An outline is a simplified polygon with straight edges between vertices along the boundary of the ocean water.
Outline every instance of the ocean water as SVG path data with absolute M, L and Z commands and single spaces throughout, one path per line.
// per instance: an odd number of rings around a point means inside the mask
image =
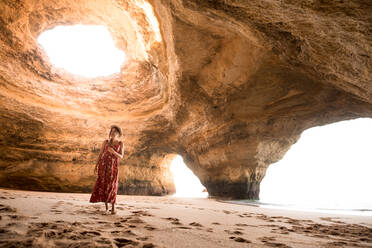
M 258 207 L 274 209 L 293 210 L 311 212 L 325 213 L 343 215 L 349 215 L 368 216 L 372 216 L 372 206 L 368 205 L 355 205 L 353 206 L 349 204 L 345 209 L 345 205 L 329 205 L 331 204 L 320 206 L 311 205 L 291 204 L 284 204 L 265 202 L 257 200 L 250 200 L 224 200 L 223 202 L 235 204 L 255 206 Z

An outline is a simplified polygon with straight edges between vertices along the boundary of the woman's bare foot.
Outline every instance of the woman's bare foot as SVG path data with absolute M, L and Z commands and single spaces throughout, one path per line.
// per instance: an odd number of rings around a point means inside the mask
M 111 210 L 111 214 L 113 215 L 117 213 L 116 212 L 115 210 Z
M 110 211 L 107 209 L 101 214 L 105 215 L 109 214 Z

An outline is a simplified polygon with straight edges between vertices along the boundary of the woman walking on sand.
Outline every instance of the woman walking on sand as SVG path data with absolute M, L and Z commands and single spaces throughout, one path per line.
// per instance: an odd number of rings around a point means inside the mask
M 118 139 L 122 134 L 121 128 L 116 125 L 112 125 L 110 131 L 109 136 L 109 140 L 107 139 L 102 143 L 97 163 L 94 170 L 94 174 L 98 176 L 90 198 L 90 202 L 105 202 L 106 209 L 105 214 L 109 213 L 108 212 L 108 203 L 110 202 L 112 205 L 111 214 L 116 214 L 114 206 L 116 202 L 117 191 L 118 185 L 118 164 L 119 166 L 118 158 L 123 159 L 124 147 L 123 142 Z

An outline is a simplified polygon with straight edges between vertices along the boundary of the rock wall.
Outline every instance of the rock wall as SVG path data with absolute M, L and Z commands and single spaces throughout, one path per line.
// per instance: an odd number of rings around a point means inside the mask
M 93 168 L 97 158 L 100 144 L 108 135 L 110 125 L 114 123 L 121 126 L 124 133 L 125 155 L 120 164 L 119 193 L 160 195 L 174 193 L 175 189 L 169 166 L 176 153 L 180 154 L 189 168 L 196 174 L 211 196 L 258 199 L 260 183 L 269 165 L 279 160 L 300 137 L 302 131 L 311 127 L 359 117 L 372 117 L 372 86 L 371 35 L 372 5 L 367 1 L 293 1 L 289 0 L 273 1 L 184 1 L 178 0 L 128 1 L 90 0 L 78 1 L 24 1 L 1 1 L 0 9 L 0 186 L 25 189 L 79 192 L 90 192 L 94 182 Z M 89 79 L 78 77 L 51 65 L 45 53 L 37 43 L 38 35 L 56 25 L 100 24 L 108 27 L 118 47 L 127 53 L 128 61 L 122 65 L 121 72 L 108 77 Z M 154 16 L 158 23 L 151 21 Z

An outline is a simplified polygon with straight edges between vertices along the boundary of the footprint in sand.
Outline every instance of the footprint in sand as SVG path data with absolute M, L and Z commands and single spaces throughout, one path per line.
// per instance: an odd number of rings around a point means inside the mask
M 217 225 L 221 225 L 221 224 L 217 222 L 213 222 L 210 224 Z
M 372 243 L 372 228 L 356 224 L 334 224 L 330 225 L 320 224 L 309 224 L 301 226 L 293 226 L 292 228 L 295 233 L 303 234 L 313 236 L 317 235 L 320 239 L 322 235 L 326 239 L 337 239 L 341 238 L 346 239 L 350 242 L 354 242 L 358 243 L 363 242 Z M 339 239 L 335 241 L 340 241 Z
M 238 216 L 242 218 L 253 218 L 252 214 L 242 213 L 244 214 L 239 214 Z
M 237 230 L 233 231 L 228 230 L 224 230 L 226 233 L 231 234 L 239 235 L 243 235 L 243 232 Z
M 257 239 L 260 240 L 262 242 L 274 241 L 277 239 L 275 237 L 271 236 L 263 236 L 265 237 L 261 237 Z
M 146 228 L 144 229 L 151 231 L 158 229 L 150 225 L 147 225 L 143 227 Z
M 244 226 L 248 226 L 257 227 L 255 225 L 251 225 L 243 223 L 238 223 L 234 225 L 239 226 L 241 227 Z
M 191 227 L 183 226 L 179 226 L 175 228 L 184 229 L 193 229 Z
M 274 242 L 268 242 L 265 244 L 272 247 L 287 248 L 292 248 L 292 247 L 282 243 Z
M 121 222 L 116 222 L 113 224 L 117 227 L 124 227 L 124 224 Z
M 152 243 L 148 242 L 151 236 L 145 236 L 137 237 L 138 235 L 131 230 L 129 228 L 136 228 L 137 224 L 141 224 L 146 223 L 136 216 L 131 216 L 126 218 L 121 217 L 114 222 L 110 221 L 95 220 L 90 218 L 89 222 L 69 222 L 61 220 L 46 222 L 36 222 L 30 221 L 25 226 L 25 234 L 13 233 L 10 229 L 21 224 L 21 222 L 10 222 L 9 227 L 4 227 L 0 228 L 0 238 L 6 236 L 6 247 L 30 247 L 37 246 L 41 242 L 47 246 L 68 247 L 135 247 L 145 247 L 150 248 L 156 246 Z M 14 213 L 12 208 L 4 205 L 0 205 L 3 213 L 8 213 L 7 218 L 14 220 L 18 220 L 24 217 Z M 150 225 L 146 224 L 144 228 L 151 231 L 157 229 Z M 31 216 L 30 219 L 34 219 L 39 218 L 36 216 Z M 12 240 L 12 236 L 17 237 L 17 244 L 16 240 Z M 128 228 L 126 228 L 125 222 L 129 222 Z M 99 224 L 99 231 L 95 231 Z M 137 212 L 137 214 L 143 214 L 143 212 Z M 25 240 L 31 240 L 29 244 Z M 3 239 L 0 245 L 4 245 Z M 53 211 L 57 210 L 55 206 Z M 112 229 L 116 227 L 119 230 Z M 135 226 L 132 222 L 137 223 Z M 104 234 L 109 236 L 103 237 Z M 144 244 L 142 242 L 147 240 Z M 0 218 L 4 218 L 4 215 Z
M 85 237 L 91 237 L 100 236 L 101 234 L 101 233 L 94 231 L 81 231 L 80 234 Z
M 311 235 L 311 237 L 320 238 L 324 238 L 322 239 L 327 238 L 328 240 L 329 236 L 328 235 L 314 234 L 315 235 Z
M 62 214 L 63 212 L 64 211 L 56 210 L 51 210 L 50 212 L 57 214 Z
M 171 224 L 178 225 L 182 225 L 182 223 L 177 220 L 178 221 L 172 221 Z
M 33 247 L 33 245 L 34 241 L 31 239 L 21 239 L 17 238 L 16 240 L 5 240 L 5 241 L 1 243 L 6 245 L 4 246 L 1 247 Z
M 0 204 L 0 213 L 5 212 L 16 212 L 16 209 L 6 205 Z
M 136 239 L 141 241 L 145 241 L 149 239 L 149 236 L 145 236 L 143 237 L 137 237 Z
M 203 227 L 201 226 L 204 226 L 199 223 L 195 222 L 192 222 L 188 224 L 192 226 Z
M 98 239 L 97 238 L 96 242 L 102 244 L 107 244 L 111 245 L 111 243 L 112 243 L 110 239 L 102 237 Z
M 129 228 L 128 230 L 124 230 L 122 233 L 134 236 L 136 236 L 138 235 L 131 230 Z
M 321 220 L 330 222 L 334 223 L 343 224 L 347 224 L 344 222 L 335 220 L 333 220 L 338 218 L 333 217 L 335 218 L 325 217 L 320 217 Z
M 143 244 L 142 248 L 151 248 L 156 247 L 151 243 L 147 243 Z
M 275 227 L 270 231 L 273 233 L 285 234 L 289 234 L 290 230 L 291 232 L 292 230 L 284 226 L 274 225 L 269 225 Z M 270 226 L 268 225 L 267 225 L 265 226 Z
M 132 217 L 121 217 L 119 221 L 119 222 L 124 223 L 125 223 Z
M 14 222 L 11 222 L 6 225 L 8 227 L 15 226 L 18 224 Z
M 111 234 L 115 236 L 122 236 L 122 231 L 116 230 L 112 230 L 114 231 L 110 231 Z
M 182 224 L 179 220 L 178 218 L 172 217 L 168 217 L 166 218 L 162 218 L 170 221 L 171 221 L 171 224 L 178 225 L 182 225 Z
M 0 228 L 0 234 L 3 235 L 1 234 L 6 234 L 10 232 L 9 230 L 2 228 Z
M 251 243 L 251 241 L 243 238 L 242 237 L 238 237 L 232 236 L 228 238 L 231 239 L 237 242 L 247 243 Z
M 336 247 L 340 247 L 346 245 L 348 245 L 348 243 L 341 241 L 331 241 L 333 242 L 328 242 L 327 245 L 335 246 Z
M 144 210 L 135 210 L 137 211 L 130 211 L 135 214 L 133 215 L 140 216 L 153 216 L 153 215 Z
M 16 215 L 12 214 L 13 215 L 6 215 L 7 217 L 11 219 L 18 220 L 26 218 L 25 216 Z
M 263 237 L 261 237 L 257 239 L 264 243 L 265 243 L 265 245 L 272 247 L 288 248 L 292 248 L 291 247 L 287 245 L 282 243 L 274 242 L 276 239 L 275 237 L 265 236 Z
M 134 223 L 138 224 L 145 223 L 143 220 L 137 217 L 130 219 L 127 220 L 128 223 Z
M 175 221 L 179 221 L 179 219 L 174 217 L 166 217 L 168 218 L 163 218 L 163 219 Z
M 139 244 L 139 242 L 133 240 L 122 238 L 115 238 L 114 240 L 115 244 L 119 247 L 125 247 L 123 246 L 133 245 L 135 246 Z

